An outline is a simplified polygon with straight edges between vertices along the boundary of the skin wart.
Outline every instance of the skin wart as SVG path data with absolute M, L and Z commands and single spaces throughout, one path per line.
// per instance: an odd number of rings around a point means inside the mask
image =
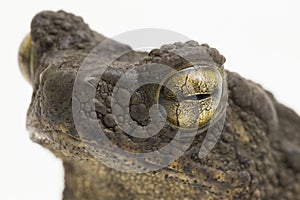
M 80 65 L 94 47 L 107 38 L 91 30 L 80 17 L 62 11 L 54 12 L 46 11 L 38 14 L 32 20 L 30 33 L 21 46 L 19 54 L 19 63 L 24 76 L 33 86 L 32 100 L 27 115 L 27 127 L 33 141 L 52 151 L 56 156 L 62 159 L 65 171 L 65 187 L 62 199 L 214 199 L 300 199 L 300 118 L 295 112 L 276 101 L 272 94 L 265 90 L 259 85 L 223 68 L 226 59 L 215 49 L 205 44 L 201 45 L 194 41 L 165 45 L 148 53 L 133 51 L 129 46 L 113 41 L 106 45 L 102 53 L 108 58 L 123 50 L 129 52 L 116 60 L 108 67 L 95 87 L 96 97 L 82 96 L 72 97 L 74 82 Z M 165 64 L 175 69 L 187 68 L 190 64 L 173 52 L 181 51 L 188 55 L 196 48 L 202 48 L 216 65 L 223 77 L 223 83 L 229 97 L 225 109 L 226 117 L 220 138 L 210 153 L 203 158 L 199 158 L 198 153 L 206 132 L 205 128 L 199 129 L 192 143 L 182 156 L 164 168 L 152 172 L 142 173 L 128 173 L 109 168 L 98 161 L 94 155 L 97 154 L 107 159 L 112 164 L 115 160 L 113 156 L 102 153 L 95 148 L 94 154 L 87 149 L 74 124 L 72 109 L 72 103 L 77 101 L 82 115 L 89 119 L 97 120 L 108 138 L 122 149 L 137 153 L 154 151 L 169 143 L 174 136 L 177 126 L 185 123 L 186 116 L 178 111 L 180 107 L 167 100 L 167 92 L 158 92 L 158 86 L 145 86 L 134 92 L 131 98 L 129 107 L 131 117 L 140 127 L 149 124 L 149 108 L 159 99 L 169 110 L 170 119 L 174 121 L 175 126 L 164 126 L 158 134 L 149 138 L 136 138 L 125 133 L 117 125 L 111 107 L 113 90 L 117 82 L 128 69 L 147 63 Z M 207 89 L 201 88 L 200 92 L 184 94 L 183 99 L 188 103 L 191 96 L 207 105 Z M 169 80 L 170 84 L 176 84 L 178 80 L 188 79 L 187 73 Z M 130 95 L 126 88 L 116 88 L 123 96 Z M 117 98 L 116 107 L 122 109 L 124 102 Z M 128 167 L 140 167 L 128 160 Z M 94 143 L 92 139 L 85 138 L 87 143 Z M 187 81 L 178 88 L 188 86 Z M 208 63 L 205 56 L 200 61 Z M 90 107 L 90 102 L 94 103 L 95 107 Z M 186 126 L 194 125 L 190 121 Z M 198 73 L 190 70 L 189 74 Z M 205 79 L 204 84 L 212 79 Z M 183 93 L 188 90 L 180 89 Z

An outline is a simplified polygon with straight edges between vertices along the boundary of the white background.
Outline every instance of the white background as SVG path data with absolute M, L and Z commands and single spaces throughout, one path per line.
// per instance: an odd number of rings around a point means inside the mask
M 17 53 L 20 42 L 29 30 L 30 22 L 35 14 L 43 10 L 54 10 L 63 9 L 83 17 L 86 22 L 94 29 L 110 37 L 114 36 L 123 32 L 139 28 L 160 28 L 169 29 L 183 34 L 201 43 L 206 43 L 218 49 L 227 59 L 226 68 L 239 73 L 248 78 L 260 83 L 266 88 L 273 92 L 278 100 L 300 112 L 299 78 L 300 58 L 299 48 L 300 44 L 300 15 L 298 1 L 260 1 L 256 0 L 248 1 L 235 1 L 231 0 L 221 1 L 190 1 L 144 0 L 118 1 L 114 0 L 106 1 L 69 1 L 55 0 L 41 1 L 31 0 L 17 1 L 9 0 L 5 5 L 1 1 L 1 29 L 0 46 L 1 65 L 0 82 L 1 92 L 0 115 L 1 119 L 0 162 L 0 199 L 27 199 L 32 200 L 47 199 L 51 200 L 60 199 L 63 188 L 63 173 L 61 162 L 46 150 L 31 142 L 25 128 L 25 120 L 26 112 L 31 96 L 31 86 L 24 80 L 19 71 L 17 63 Z

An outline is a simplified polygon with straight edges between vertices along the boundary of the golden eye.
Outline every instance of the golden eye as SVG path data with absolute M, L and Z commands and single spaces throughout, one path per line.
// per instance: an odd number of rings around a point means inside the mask
M 33 67 L 32 61 L 33 63 L 33 51 L 31 37 L 29 33 L 24 39 L 22 42 L 20 47 L 19 50 L 18 60 L 20 69 L 25 79 L 30 83 L 31 83 L 31 79 Z
M 184 69 L 170 75 L 164 82 L 160 88 L 157 99 L 159 104 L 163 106 L 167 115 L 167 120 L 171 125 L 182 128 L 195 129 L 203 127 L 209 124 L 217 108 L 222 95 L 223 73 L 218 67 L 206 66 L 202 66 L 198 65 Z

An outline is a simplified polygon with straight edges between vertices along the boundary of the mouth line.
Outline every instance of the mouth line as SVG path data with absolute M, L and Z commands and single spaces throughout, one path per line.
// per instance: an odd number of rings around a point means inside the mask
M 119 162 L 120 158 L 121 160 L 125 156 L 114 151 L 111 151 L 109 147 L 100 148 L 101 149 L 98 153 L 99 158 L 91 153 L 87 146 L 88 145 L 93 145 L 99 149 L 99 145 L 96 141 L 85 141 L 81 139 L 76 139 L 70 136 L 65 134 L 59 130 L 49 130 L 43 131 L 35 129 L 28 130 L 31 134 L 31 138 L 33 141 L 42 145 L 45 145 L 53 149 L 58 152 L 58 155 L 63 155 L 74 159 L 85 160 L 98 163 L 107 167 L 113 168 L 114 163 Z M 214 170 L 218 169 L 204 165 L 202 165 L 196 160 L 191 160 L 189 166 L 194 166 L 188 171 L 184 171 L 177 169 L 173 169 L 171 165 L 178 160 L 173 161 L 166 166 L 162 167 L 158 165 L 150 160 L 139 160 L 133 159 L 137 161 L 136 162 L 135 166 L 139 165 L 157 168 L 157 170 L 150 172 L 154 174 L 157 173 L 161 173 L 165 176 L 167 176 L 173 180 L 176 180 L 181 183 L 182 182 L 190 184 L 192 187 L 201 188 L 205 190 L 210 190 L 211 185 L 217 185 L 218 188 L 230 188 L 229 183 L 225 182 L 221 182 L 213 178 Z M 102 157 L 104 159 L 109 159 L 112 166 L 108 166 L 101 161 Z M 62 141 L 66 144 L 68 144 L 68 148 L 73 146 L 73 149 L 66 149 L 61 143 L 56 141 Z M 227 177 L 232 175 L 225 172 L 220 169 L 217 170 L 222 171 Z M 226 107 L 227 106 L 223 106 L 223 109 L 220 109 L 222 114 Z M 186 153 L 177 159 L 180 160 Z M 180 167 L 184 168 L 184 164 Z M 115 157 L 115 162 L 112 158 Z M 76 150 L 74 153 L 74 146 Z M 82 150 L 78 150 L 79 148 Z
M 62 132 L 61 130 L 54 130 L 56 129 L 48 130 L 41 130 L 37 128 L 33 128 L 31 127 L 27 129 L 30 133 L 30 136 L 33 141 L 40 144 L 45 142 L 45 140 L 47 144 L 52 144 L 53 146 L 57 146 L 61 145 L 59 141 L 65 141 L 63 142 L 70 145 L 68 146 L 78 146 L 82 147 L 85 146 L 85 148 L 90 155 L 89 157 L 91 158 L 98 159 L 88 150 L 87 145 L 89 146 L 91 145 L 101 150 L 102 148 L 103 147 L 99 148 L 99 144 L 101 146 L 103 146 L 96 141 L 97 140 L 92 140 L 86 139 L 79 137 L 80 138 L 75 138 Z M 158 167 L 160 166 L 157 164 L 143 160 L 138 161 L 146 165 L 150 165 Z M 203 127 L 197 131 L 196 135 L 197 135 L 206 131 L 209 126 L 205 126 L 207 127 Z M 104 147 L 105 152 L 106 151 L 111 152 L 112 155 L 117 153 L 115 152 L 110 150 L 110 148 Z M 123 149 L 121 144 L 121 149 L 129 152 L 133 152 L 129 149 Z M 123 133 L 129 140 L 130 138 L 126 133 Z M 64 149 L 64 147 L 59 147 L 60 150 Z M 164 168 L 168 168 L 167 165 L 166 167 L 162 167 Z M 177 171 L 179 170 L 175 170 L 173 171 Z M 63 138 L 61 139 L 58 138 Z M 135 152 L 138 153 L 140 152 Z M 121 156 L 123 155 L 118 155 Z

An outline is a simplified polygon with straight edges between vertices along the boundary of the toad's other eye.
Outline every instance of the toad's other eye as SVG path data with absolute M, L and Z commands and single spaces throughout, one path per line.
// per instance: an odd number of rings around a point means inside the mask
M 190 129 L 195 129 L 202 128 L 208 125 L 216 111 L 222 95 L 223 72 L 216 67 L 206 66 L 194 66 L 182 70 L 172 74 L 166 79 L 160 88 L 157 100 L 159 104 L 163 106 L 167 114 L 167 121 L 173 126 Z
M 20 47 L 19 52 L 18 58 L 20 70 L 21 70 L 22 74 L 29 83 L 31 82 L 32 70 L 33 70 L 32 65 L 33 67 L 33 54 L 31 38 L 30 34 L 24 38 L 24 39 Z

